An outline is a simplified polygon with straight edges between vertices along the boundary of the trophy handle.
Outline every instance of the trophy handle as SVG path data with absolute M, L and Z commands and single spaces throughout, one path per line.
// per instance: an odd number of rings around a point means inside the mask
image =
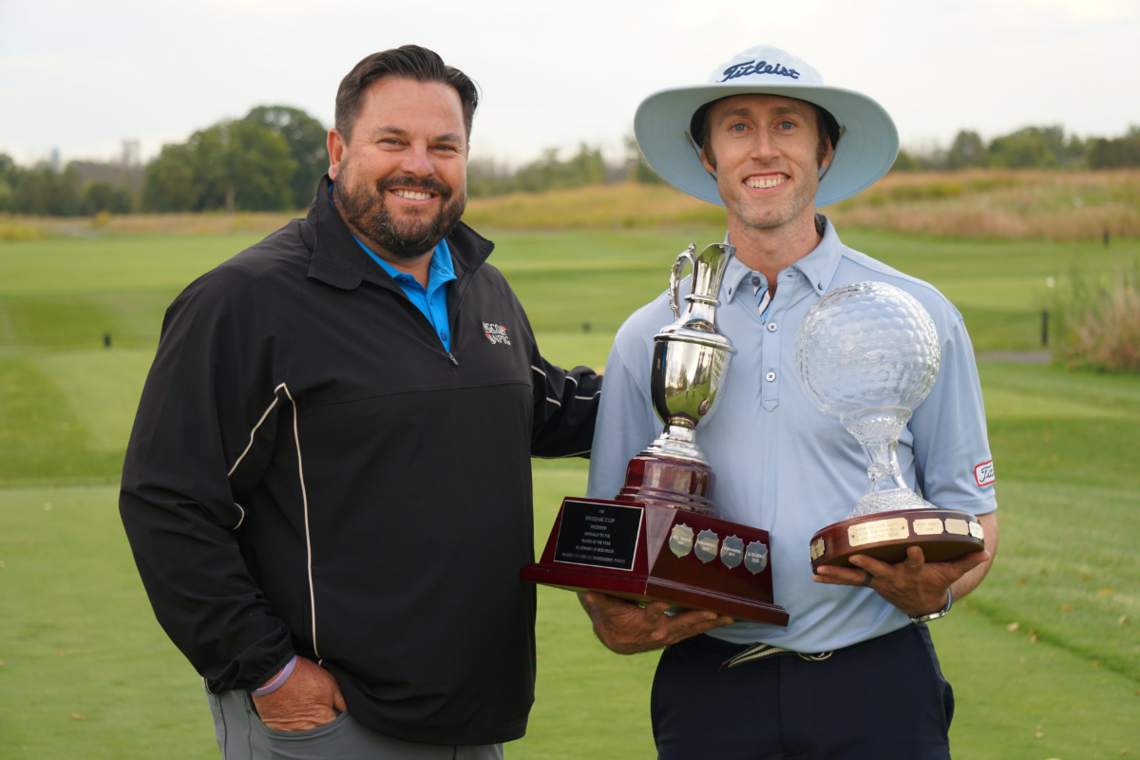
M 680 276 L 687 260 L 695 271 L 696 263 L 693 255 L 696 250 L 695 244 L 690 244 L 688 248 L 677 256 L 670 273 L 669 298 L 669 304 L 676 320 L 680 320 L 680 301 L 679 292 Z

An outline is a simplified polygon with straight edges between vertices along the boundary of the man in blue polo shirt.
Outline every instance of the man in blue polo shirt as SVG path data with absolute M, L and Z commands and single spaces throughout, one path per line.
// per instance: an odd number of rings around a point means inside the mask
M 601 641 L 616 652 L 629 653 L 667 646 L 659 665 L 652 695 L 652 719 L 660 758 L 821 758 L 914 760 L 949 757 L 947 733 L 953 709 L 952 691 L 942 677 L 925 622 L 940 616 L 984 578 L 997 547 L 997 521 L 983 406 L 972 349 L 961 315 L 937 290 L 843 245 L 831 223 L 814 209 L 853 196 L 887 173 L 898 150 L 897 132 L 888 114 L 868 96 L 823 85 L 814 68 L 781 50 L 763 45 L 745 51 L 714 71 L 708 84 L 664 90 L 644 100 L 634 121 L 640 149 L 664 180 L 692 195 L 727 207 L 727 242 L 736 247 L 719 295 L 718 326 L 738 350 L 715 415 L 700 428 L 699 441 L 718 477 L 714 500 L 723 518 L 770 531 L 775 598 L 791 615 L 787 627 L 740 622 L 698 610 L 669 617 L 662 602 L 643 609 L 592 591 L 582 599 Z M 858 556 L 854 568 L 825 568 L 813 577 L 807 548 L 814 531 L 845 518 L 863 494 L 867 473 L 861 445 L 839 423 L 816 410 L 800 387 L 794 372 L 795 331 L 810 307 L 825 293 L 842 285 L 869 280 L 890 283 L 913 295 L 934 318 L 941 343 L 942 367 L 931 394 L 916 410 L 897 447 L 904 475 L 932 504 L 977 513 L 985 530 L 987 549 L 951 563 L 926 563 L 917 546 L 897 566 Z M 591 462 L 589 497 L 612 498 L 622 485 L 626 464 L 662 430 L 649 393 L 654 334 L 674 319 L 664 294 L 634 314 L 620 330 L 609 358 Z

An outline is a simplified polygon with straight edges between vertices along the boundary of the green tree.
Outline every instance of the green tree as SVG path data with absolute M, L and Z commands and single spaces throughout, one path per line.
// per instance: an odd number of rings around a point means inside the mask
M 313 198 L 317 184 L 328 169 L 327 130 L 322 124 L 302 110 L 285 106 L 258 106 L 251 110 L 243 120 L 265 126 L 275 131 L 285 139 L 291 156 L 298 165 L 290 182 L 291 202 L 294 209 L 308 208 Z
M 947 167 L 952 170 L 956 170 L 973 167 L 983 166 L 986 162 L 986 147 L 984 142 L 977 132 L 961 130 L 957 135 L 947 155 Z
M 66 216 L 74 216 L 80 213 L 80 199 L 77 187 L 78 181 L 73 171 L 58 173 L 47 167 L 36 169 L 16 171 L 16 185 L 13 190 L 14 201 L 12 210 L 18 213 L 37 215 Z
M 93 215 L 102 212 L 117 214 L 128 214 L 133 210 L 134 198 L 129 188 L 121 186 L 117 187 L 107 182 L 97 181 L 91 181 L 85 187 L 82 194 L 82 205 L 83 213 Z
M 582 143 L 576 155 L 564 162 L 558 159 L 559 150 L 555 148 L 546 149 L 540 159 L 524 166 L 516 173 L 512 189 L 535 193 L 550 190 L 571 188 L 595 184 L 604 184 L 606 177 L 606 168 L 600 149 L 590 147 Z
M 1088 161 L 1090 168 L 1095 169 L 1130 167 L 1140 166 L 1140 126 L 1130 126 L 1125 136 L 1113 139 L 1097 138 L 1086 142 L 1091 146 L 1088 152 Z
M 625 136 L 625 145 L 627 153 L 627 162 L 631 167 L 629 174 L 629 179 L 640 184 L 664 184 L 664 180 L 653 170 L 644 157 L 633 134 Z
M 921 162 L 905 150 L 900 148 L 890 171 L 895 172 L 911 172 L 920 171 L 924 168 Z
M 0 211 L 11 212 L 15 210 L 15 200 L 14 189 L 16 182 L 17 167 L 11 157 L 4 153 L 0 153 Z
M 1058 125 L 1047 127 L 1026 127 L 1011 134 L 996 138 L 991 142 L 987 150 L 987 162 L 990 166 L 1010 168 L 1046 168 L 1058 166 L 1065 154 L 1064 130 Z
M 191 143 L 164 145 L 158 158 L 147 166 L 140 198 L 141 209 L 148 212 L 183 212 L 200 210 L 205 189 L 205 177 L 197 165 L 195 146 Z
M 290 183 L 297 166 L 282 135 L 260 123 L 244 121 L 223 121 L 194 133 L 186 143 L 164 146 L 159 158 L 148 167 L 143 187 L 142 206 L 147 211 L 193 211 L 218 209 L 259 211 L 288 209 L 293 205 Z

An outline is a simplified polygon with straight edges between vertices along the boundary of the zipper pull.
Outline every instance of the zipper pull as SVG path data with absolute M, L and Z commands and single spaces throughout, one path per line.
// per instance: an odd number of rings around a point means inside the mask
M 458 366 L 459 364 L 455 356 L 449 351 L 447 355 L 449 359 L 454 366 Z

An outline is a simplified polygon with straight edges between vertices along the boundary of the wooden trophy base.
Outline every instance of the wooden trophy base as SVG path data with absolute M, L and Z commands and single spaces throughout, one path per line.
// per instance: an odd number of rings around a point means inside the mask
M 789 614 L 773 602 L 768 532 L 715 518 L 701 512 L 654 504 L 579 498 L 565 498 L 541 559 L 522 569 L 521 580 L 580 592 L 597 591 L 639 603 L 662 600 L 673 603 L 675 609 L 705 609 L 744 620 L 786 626 Z
M 952 561 L 985 548 L 983 528 L 975 515 L 960 510 L 942 509 L 909 509 L 857 517 L 829 525 L 814 535 L 810 545 L 811 566 L 814 572 L 822 565 L 851 566 L 849 560 L 852 555 L 859 554 L 893 564 L 905 560 L 907 547 L 916 546 L 922 548 L 926 562 Z

